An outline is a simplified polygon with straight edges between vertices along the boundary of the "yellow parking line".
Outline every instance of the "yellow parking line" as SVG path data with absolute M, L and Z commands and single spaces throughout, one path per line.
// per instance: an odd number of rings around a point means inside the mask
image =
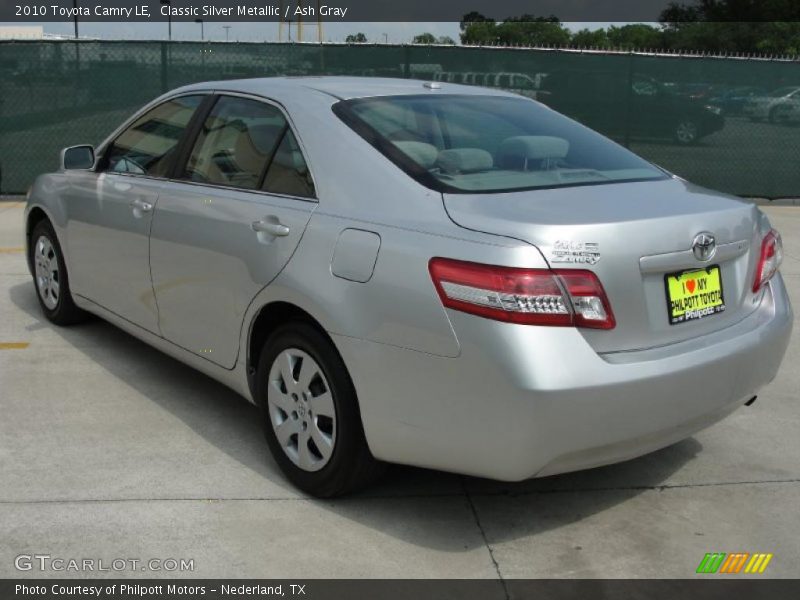
M 4 248 L 0 248 L 0 254 L 4 254 L 21 253 L 25 251 L 25 247 L 6 247 Z
M 26 342 L 0 342 L 0 350 L 17 350 L 26 349 L 30 344 Z

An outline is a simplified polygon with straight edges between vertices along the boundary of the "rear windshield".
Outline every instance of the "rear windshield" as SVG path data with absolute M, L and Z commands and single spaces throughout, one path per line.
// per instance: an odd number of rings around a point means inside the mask
M 346 123 L 402 169 L 422 183 L 436 190 L 449 193 L 504 192 L 541 188 L 662 179 L 666 177 L 664 172 L 603 136 L 531 100 L 513 97 L 453 95 L 406 95 L 340 101 L 334 107 L 334 112 Z

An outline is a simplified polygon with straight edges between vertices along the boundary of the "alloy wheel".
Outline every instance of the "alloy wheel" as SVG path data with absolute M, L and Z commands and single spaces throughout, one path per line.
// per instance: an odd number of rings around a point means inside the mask
M 697 139 L 698 133 L 697 125 L 691 121 L 684 121 L 679 123 L 676 129 L 676 137 L 679 142 L 685 144 L 693 143 Z
M 319 364 L 307 353 L 297 348 L 288 348 L 279 353 L 270 368 L 267 392 L 268 415 L 277 440 L 287 457 L 300 469 L 310 472 L 321 470 L 330 460 L 336 443 L 336 413 L 331 389 Z
M 35 243 L 34 252 L 35 271 L 37 290 L 44 305 L 50 310 L 54 310 L 58 304 L 61 291 L 58 258 L 52 243 L 46 236 L 40 236 Z

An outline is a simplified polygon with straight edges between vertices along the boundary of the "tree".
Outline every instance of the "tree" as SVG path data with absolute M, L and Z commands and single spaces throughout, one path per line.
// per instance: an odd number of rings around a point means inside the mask
M 698 0 L 692 5 L 673 3 L 662 12 L 660 19 L 664 27 L 664 46 L 676 50 L 723 52 L 751 52 L 797 54 L 800 48 L 800 3 L 788 0 Z
M 497 24 L 493 21 L 477 21 L 466 24 L 464 31 L 460 35 L 462 44 L 481 45 L 494 45 L 499 43 L 497 28 Z
M 518 17 L 508 18 L 496 28 L 501 44 L 512 45 L 538 46 L 545 45 L 569 45 L 571 38 L 571 33 L 559 21 L 555 16 L 543 17 L 535 17 L 529 13 Z
M 359 32 L 355 34 L 350 34 L 346 36 L 345 43 L 367 43 L 367 38 L 365 34 L 361 32 Z
M 469 13 L 462 19 L 463 31 L 460 36 L 463 44 L 499 45 L 524 45 L 528 46 L 545 45 L 569 45 L 571 37 L 570 33 L 555 16 L 543 17 L 537 17 L 527 14 L 516 17 L 510 17 L 500 23 L 496 23 L 476 13 Z
M 437 43 L 441 45 L 454 45 L 457 43 L 449 36 L 441 36 L 437 39 Z
M 630 24 L 620 27 L 610 26 L 607 32 L 608 41 L 612 47 L 627 49 L 652 48 L 662 48 L 664 44 L 663 32 L 662 29 L 645 24 Z
M 609 46 L 608 36 L 606 30 L 601 28 L 597 30 L 582 29 L 572 35 L 571 44 L 576 47 L 589 48 L 605 48 Z
M 471 11 L 463 16 L 459 24 L 461 32 L 465 32 L 468 26 L 473 23 L 494 23 L 494 19 L 489 18 L 480 13 L 475 11 Z
M 690 4 L 673 2 L 662 12 L 660 20 L 664 22 L 675 23 L 683 23 L 701 21 L 721 23 L 726 22 L 750 23 L 763 22 L 795 22 L 800 20 L 800 4 L 793 0 L 695 0 Z
M 412 43 L 415 44 L 433 44 L 437 43 L 436 37 L 430 33 L 427 32 L 414 36 Z

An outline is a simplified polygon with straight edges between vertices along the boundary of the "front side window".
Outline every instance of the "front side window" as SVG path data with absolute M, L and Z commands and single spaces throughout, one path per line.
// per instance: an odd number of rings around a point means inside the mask
M 156 177 L 168 177 L 178 148 L 178 144 L 193 114 L 204 98 L 201 94 L 195 96 L 183 96 L 166 101 L 149 111 L 138 119 L 114 140 L 106 154 L 106 171 L 145 175 Z
M 259 101 L 223 95 L 217 102 L 203 124 L 187 163 L 184 178 L 197 182 L 228 186 L 252 190 L 259 189 L 269 162 L 287 130 L 287 123 L 280 110 L 273 106 Z
M 457 95 L 408 95 L 341 101 L 334 106 L 334 112 L 346 123 L 407 173 L 432 189 L 448 193 L 503 192 L 537 188 L 662 179 L 667 177 L 661 170 L 597 133 L 535 102 L 522 98 Z

